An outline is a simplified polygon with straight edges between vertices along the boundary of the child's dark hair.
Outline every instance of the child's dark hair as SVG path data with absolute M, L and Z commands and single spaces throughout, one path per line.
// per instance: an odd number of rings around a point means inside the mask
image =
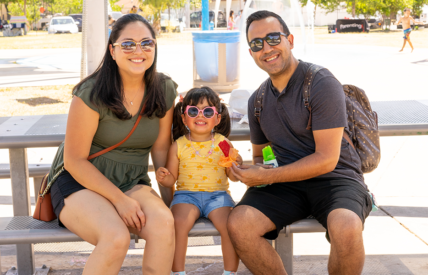
M 185 126 L 182 120 L 182 115 L 188 105 L 195 106 L 199 103 L 206 99 L 210 107 L 211 106 L 216 107 L 217 112 L 221 115 L 221 120 L 219 124 L 214 128 L 214 132 L 221 134 L 226 137 L 228 137 L 230 133 L 231 129 L 231 125 L 230 121 L 229 112 L 226 105 L 220 102 L 220 98 L 211 88 L 207 87 L 203 87 L 199 88 L 194 88 L 188 91 L 182 102 L 180 102 L 176 105 L 174 109 L 173 124 L 173 139 L 176 140 L 180 137 L 188 133 L 188 131 Z

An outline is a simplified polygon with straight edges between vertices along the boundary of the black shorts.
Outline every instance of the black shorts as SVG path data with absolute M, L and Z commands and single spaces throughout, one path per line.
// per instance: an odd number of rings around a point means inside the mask
M 68 171 L 65 170 L 57 177 L 56 181 L 52 185 L 50 190 L 51 194 L 51 199 L 54 211 L 54 212 L 58 218 L 58 222 L 60 227 L 65 227 L 59 219 L 59 215 L 62 210 L 64 206 L 64 199 L 70 195 L 78 191 L 82 190 L 86 188 L 77 182 L 71 175 Z M 151 184 L 144 181 L 139 181 L 138 184 L 141 184 L 151 186 Z
M 372 208 L 372 204 L 370 196 L 366 188 L 356 181 L 348 179 L 338 178 L 316 178 L 297 182 L 277 183 L 260 188 L 256 187 L 252 187 L 247 190 L 242 199 L 236 207 L 243 205 L 251 206 L 259 210 L 275 224 L 276 230 L 266 233 L 264 237 L 272 240 L 277 238 L 280 231 L 286 226 L 312 215 L 327 229 L 327 218 L 330 212 L 336 209 L 341 208 L 351 210 L 359 216 L 363 224 L 366 218 L 370 213 Z

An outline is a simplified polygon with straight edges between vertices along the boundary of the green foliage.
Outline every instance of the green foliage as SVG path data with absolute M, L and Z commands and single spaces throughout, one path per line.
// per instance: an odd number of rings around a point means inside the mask
M 327 10 L 327 13 L 330 13 L 335 11 L 341 5 L 339 4 L 343 1 L 337 0 L 300 0 L 300 1 L 302 4 L 302 6 L 306 6 L 308 2 L 309 1 L 310 1 L 317 7 L 323 8 L 323 9 Z
M 413 0 L 412 11 L 413 14 L 418 17 L 420 16 L 422 12 L 422 8 L 424 5 L 428 5 L 428 0 Z
M 115 4 L 119 1 L 121 0 L 109 0 L 110 5 L 112 9 L 112 11 L 118 11 L 120 12 L 122 10 L 123 6 L 124 5 L 120 6 Z
M 48 12 L 53 14 L 58 13 L 62 13 L 63 15 L 79 13 L 82 13 L 83 9 L 83 0 L 44 0 L 44 3 L 46 3 Z

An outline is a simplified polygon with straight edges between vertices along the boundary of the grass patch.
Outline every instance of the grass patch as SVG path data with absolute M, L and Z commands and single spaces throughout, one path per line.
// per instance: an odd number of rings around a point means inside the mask
M 50 114 L 66 114 L 68 112 L 72 97 L 72 89 L 75 85 L 56 85 L 54 86 L 17 87 L 12 87 L 0 88 L 0 102 L 2 102 L 2 108 L 0 108 L 0 117 L 11 116 L 45 115 Z

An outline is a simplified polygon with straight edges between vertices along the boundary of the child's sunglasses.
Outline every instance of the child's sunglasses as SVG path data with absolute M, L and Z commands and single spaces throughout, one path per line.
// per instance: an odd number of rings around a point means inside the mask
M 151 38 L 146 38 L 139 42 L 138 42 L 131 40 L 124 41 L 120 43 L 114 43 L 113 46 L 118 46 L 119 44 L 123 53 L 128 54 L 134 53 L 137 47 L 137 44 L 140 44 L 142 50 L 146 52 L 150 52 L 154 49 L 156 44 L 156 40 Z
M 211 107 L 211 106 L 206 107 L 202 110 L 195 106 L 191 106 L 189 104 L 186 108 L 185 112 L 189 118 L 195 118 L 200 114 L 198 113 L 202 112 L 203 116 L 208 119 L 213 117 L 216 114 L 218 114 L 215 107 Z
M 262 38 L 256 38 L 249 42 L 249 45 L 252 52 L 257 52 L 263 49 L 264 45 L 264 41 L 266 41 L 268 45 L 273 46 L 275 46 L 281 43 L 281 35 L 285 36 L 287 39 L 288 35 L 287 34 L 280 32 L 274 32 L 273 33 L 269 33 L 266 37 Z

